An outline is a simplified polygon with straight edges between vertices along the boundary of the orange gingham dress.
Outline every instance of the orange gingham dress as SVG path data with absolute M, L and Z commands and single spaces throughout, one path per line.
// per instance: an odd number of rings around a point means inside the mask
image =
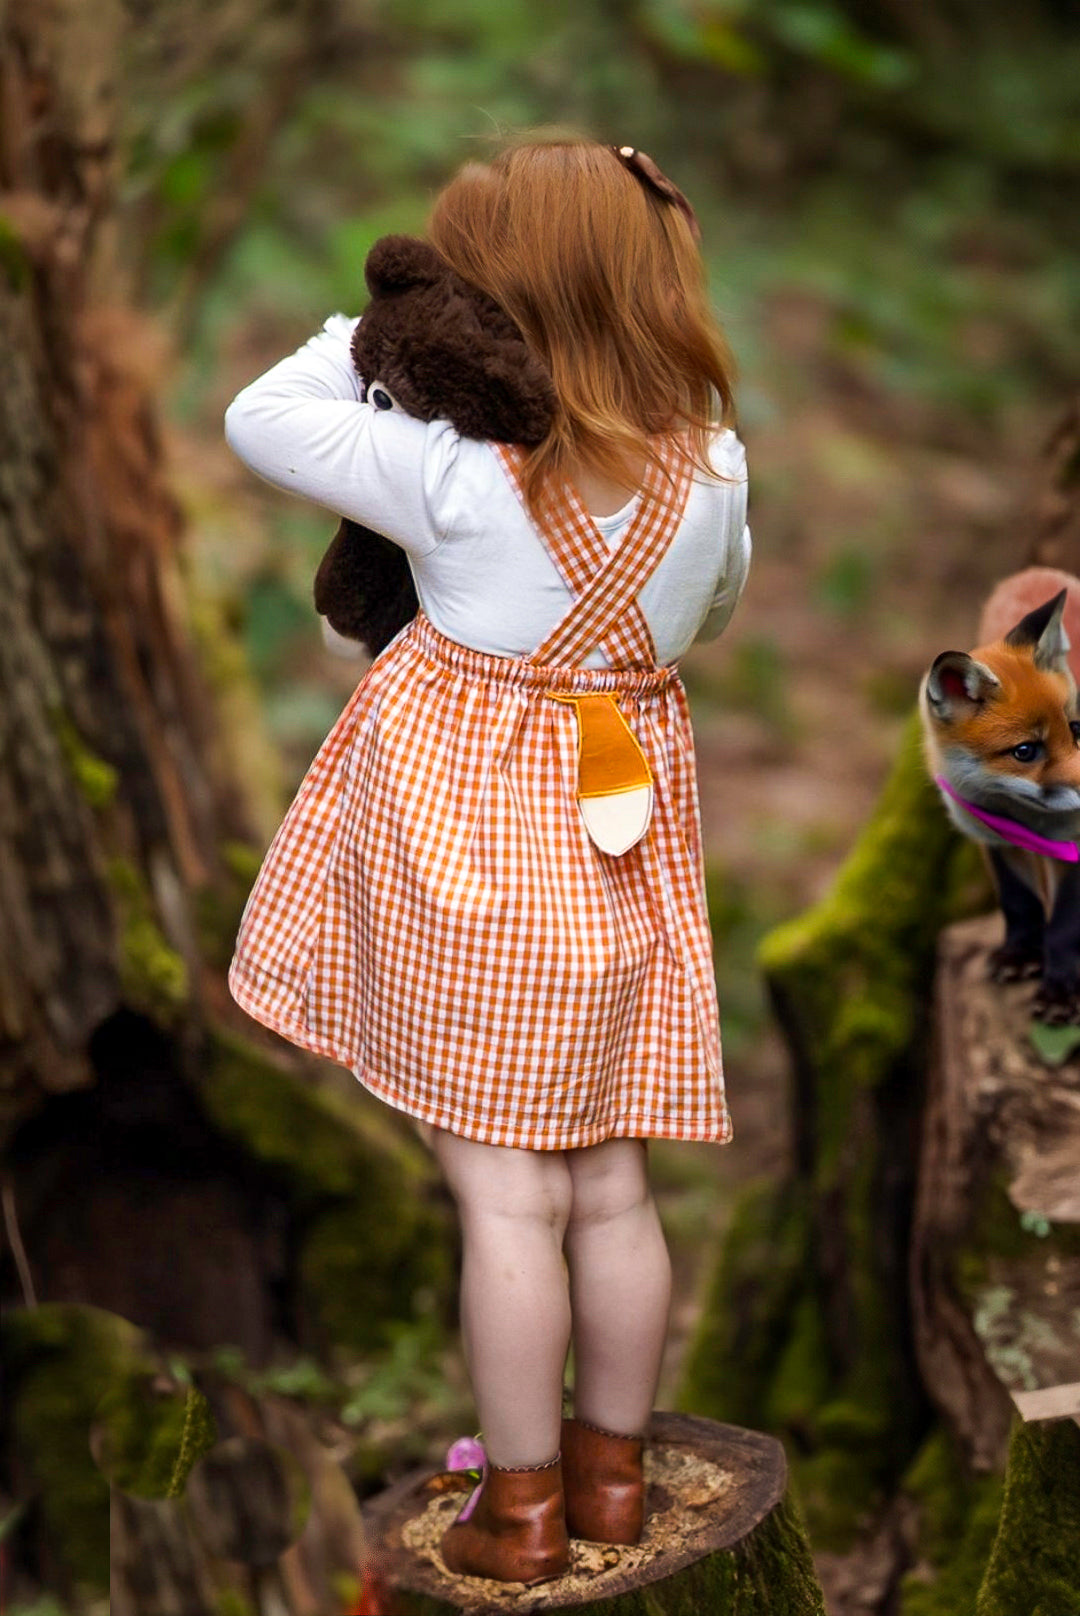
M 548 1150 L 578 1148 L 621 1135 L 726 1142 L 733 1132 L 725 1100 L 691 728 L 685 692 L 674 666 L 657 666 L 651 633 L 635 598 L 678 527 L 690 482 L 689 463 L 671 447 L 665 454 L 675 487 L 650 468 L 632 525 L 612 555 L 572 489 L 548 509 L 541 536 L 575 600 L 566 617 L 528 658 L 481 653 L 443 636 L 421 612 L 372 663 L 318 752 L 269 848 L 243 914 L 228 978 L 233 997 L 248 1014 L 292 1042 L 339 1062 L 380 1098 L 413 1117 L 483 1143 Z M 621 856 L 605 855 L 590 841 L 576 804 L 577 734 L 574 706 L 550 698 L 552 693 L 614 693 L 655 777 L 652 819 L 643 839 Z M 520 452 L 493 444 L 520 498 Z M 604 669 L 579 666 L 597 644 L 613 666 Z

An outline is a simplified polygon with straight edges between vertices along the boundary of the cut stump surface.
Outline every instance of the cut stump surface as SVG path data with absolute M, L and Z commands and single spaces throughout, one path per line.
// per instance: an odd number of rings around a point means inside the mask
M 797 1616 L 824 1611 L 804 1535 L 785 1502 L 787 1467 L 782 1445 L 770 1436 L 700 1418 L 658 1412 L 654 1417 L 645 1457 L 647 1525 L 640 1545 L 624 1547 L 571 1540 L 571 1566 L 563 1578 L 535 1587 L 455 1575 L 446 1570 L 438 1548 L 443 1535 L 458 1513 L 471 1484 L 465 1479 L 423 1471 L 407 1477 L 369 1507 L 370 1538 L 381 1546 L 380 1570 L 404 1612 L 427 1616 L 456 1612 L 473 1616 L 523 1616 L 530 1612 L 565 1610 L 655 1611 L 658 1616 L 675 1607 L 663 1597 L 669 1584 L 673 1593 L 693 1571 L 715 1561 L 716 1575 L 707 1580 L 711 1610 L 718 1616 L 743 1610 L 736 1584 L 746 1589 L 774 1577 L 793 1583 L 791 1598 L 778 1589 L 774 1610 Z M 765 1609 L 753 1596 L 746 1610 Z M 724 1598 L 729 1581 L 733 1597 Z

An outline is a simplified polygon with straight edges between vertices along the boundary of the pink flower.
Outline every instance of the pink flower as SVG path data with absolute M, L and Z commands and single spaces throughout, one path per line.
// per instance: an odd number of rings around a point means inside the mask
M 473 1490 L 456 1519 L 462 1523 L 470 1517 L 478 1501 L 486 1465 L 485 1450 L 478 1439 L 466 1437 L 457 1439 L 448 1450 L 446 1458 L 446 1468 L 450 1471 L 468 1471 L 478 1483 Z
M 456 1440 L 449 1448 L 446 1458 L 446 1469 L 450 1471 L 469 1470 L 481 1470 L 485 1463 L 485 1451 L 481 1443 L 476 1438 L 464 1437 Z

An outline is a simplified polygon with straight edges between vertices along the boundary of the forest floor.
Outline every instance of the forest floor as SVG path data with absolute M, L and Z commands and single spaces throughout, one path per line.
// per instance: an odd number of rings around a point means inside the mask
M 658 1406 L 671 1407 L 715 1252 L 740 1185 L 782 1172 L 789 1147 L 788 1067 L 754 967 L 754 949 L 766 930 L 823 897 L 875 802 L 926 665 L 940 649 L 971 647 L 980 604 L 994 580 L 1024 564 L 1041 448 L 1066 400 L 1055 396 L 977 417 L 877 383 L 855 352 L 839 354 L 826 300 L 794 289 L 761 305 L 758 347 L 768 358 L 741 426 L 749 457 L 754 556 L 748 588 L 729 629 L 717 643 L 696 648 L 683 663 L 697 735 L 704 842 L 717 909 L 716 947 L 727 1084 L 737 1138 L 726 1148 L 653 1145 L 653 1172 L 674 1258 L 675 1302 Z M 280 759 L 278 784 L 260 785 L 254 814 L 268 837 L 312 754 L 364 668 L 323 651 L 313 610 L 296 605 L 336 524 L 325 512 L 286 521 L 278 497 L 258 487 L 220 442 L 220 408 L 244 382 L 286 351 L 290 341 L 247 329 L 236 336 L 200 417 L 169 429 L 177 485 L 191 516 L 189 550 L 197 574 L 228 595 L 265 576 L 268 544 L 293 593 L 270 653 L 254 641 L 254 658 Z M 871 1533 L 850 1557 L 820 1556 L 831 1616 L 870 1616 L 889 1580 L 880 1537 Z M 298 531 L 299 553 L 286 551 Z

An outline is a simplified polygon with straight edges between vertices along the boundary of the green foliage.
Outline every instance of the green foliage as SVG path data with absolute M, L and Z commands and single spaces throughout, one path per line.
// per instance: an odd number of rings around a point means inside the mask
M 212 1030 L 209 1063 L 200 1095 L 214 1122 L 227 1137 L 237 1138 L 264 1166 L 280 1174 L 302 1211 L 316 1210 L 334 1199 L 365 1195 L 387 1216 L 399 1199 L 420 1198 L 436 1179 L 420 1149 L 357 1098 L 354 1103 L 293 1073 L 234 1032 L 216 1025 Z
M 832 556 L 818 575 L 815 586 L 816 597 L 831 613 L 842 618 L 853 618 L 869 603 L 876 581 L 874 559 L 864 550 L 846 546 Z
M 345 1425 L 360 1425 L 372 1420 L 392 1421 L 409 1419 L 421 1404 L 445 1411 L 455 1405 L 455 1393 L 447 1381 L 442 1361 L 442 1336 L 434 1320 L 429 1317 L 412 1324 L 394 1323 L 387 1332 L 390 1346 L 378 1358 L 371 1360 L 341 1409 L 340 1418 Z
M 983 1583 L 975 1605 L 975 1616 L 1016 1616 L 1020 1611 L 1035 1616 L 1074 1616 L 1080 1605 L 1080 1560 L 1075 1549 L 1080 1540 L 1080 1430 L 1072 1420 L 1025 1425 L 1017 1421 L 1011 1438 L 1000 1521 Z
M 760 635 L 741 637 L 729 658 L 725 670 L 716 680 L 716 691 L 721 701 L 729 707 L 754 713 L 779 739 L 789 739 L 794 731 L 794 721 L 788 700 L 791 683 L 786 656 L 773 637 Z
M 842 6 L 829 4 L 824 0 L 730 0 L 720 8 L 706 8 L 680 0 L 647 0 L 641 8 L 643 21 L 654 38 L 676 56 L 708 63 L 723 71 L 745 77 L 760 77 L 774 64 L 778 47 L 828 69 L 857 84 L 891 91 L 912 81 L 916 68 L 911 54 L 877 42 L 855 25 Z

